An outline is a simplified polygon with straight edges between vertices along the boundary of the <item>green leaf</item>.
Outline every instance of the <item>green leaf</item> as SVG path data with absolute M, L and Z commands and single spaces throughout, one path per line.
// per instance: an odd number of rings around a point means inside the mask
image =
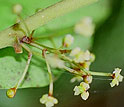
M 107 18 L 110 12 L 110 8 L 108 7 L 108 3 L 110 3 L 106 0 L 102 0 L 98 3 L 94 4 L 90 6 L 87 6 L 78 10 L 75 11 L 67 15 L 66 15 L 54 20 L 53 22 L 49 22 L 48 25 L 47 25 L 42 28 L 38 29 L 38 30 L 35 35 L 45 33 L 47 34 L 48 29 L 49 30 L 52 32 L 54 32 L 54 30 L 60 29 L 67 28 L 73 25 L 81 19 L 82 17 L 87 16 L 91 16 L 96 24 L 97 24 L 97 26 Z M 14 86 L 17 82 L 21 76 L 22 73 L 25 67 L 26 62 L 27 58 L 27 52 L 23 51 L 25 52 L 22 54 L 16 54 L 14 53 L 14 49 L 10 48 L 6 48 L 1 50 L 0 51 L 0 88 L 10 88 Z M 42 58 L 41 58 L 37 56 L 33 56 L 29 70 L 25 80 L 21 87 L 21 88 L 34 87 L 40 87 L 48 85 L 49 81 L 46 67 L 45 63 Z M 14 0 L 10 2 L 9 0 L 6 2 L 3 0 L 4 1 L 0 1 L 0 10 L 5 10 L 0 14 L 2 14 L 0 18 L 0 28 L 3 29 L 10 25 L 12 25 L 16 19 L 16 18 L 11 12 L 11 8 L 13 4 L 17 3 L 17 1 L 15 0 Z M 25 17 L 25 15 L 24 14 L 29 15 L 33 14 L 37 8 L 42 7 L 44 8 L 59 1 L 60 0 L 51 0 L 53 1 L 48 0 L 42 1 L 38 0 L 33 1 L 27 0 L 22 0 L 18 1 L 18 2 L 22 4 L 24 8 L 23 12 L 23 16 Z M 74 35 L 75 37 L 75 44 L 71 47 L 75 47 L 78 46 L 85 50 L 90 48 L 92 45 L 92 39 L 94 38 L 89 38 L 78 35 Z M 56 44 L 58 46 L 62 45 L 61 44 L 62 39 L 64 35 L 64 33 L 62 36 L 55 38 Z M 60 70 L 51 70 L 54 72 L 54 76 L 57 77 L 61 75 L 62 71 Z M 40 42 L 47 45 L 51 46 L 51 44 L 49 41 L 41 40 Z M 100 6 L 102 5 L 103 7 Z M 73 35 L 72 31 L 71 32 Z M 95 14 L 94 12 L 95 10 Z

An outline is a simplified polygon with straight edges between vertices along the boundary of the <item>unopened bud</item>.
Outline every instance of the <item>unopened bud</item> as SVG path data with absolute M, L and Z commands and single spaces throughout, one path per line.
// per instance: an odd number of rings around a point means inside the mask
M 11 88 L 7 90 L 7 93 L 6 93 L 9 98 L 13 98 L 15 96 L 16 92 L 16 88 Z
M 12 8 L 13 13 L 19 15 L 20 14 L 22 10 L 22 6 L 20 4 L 16 4 L 13 6 L 13 10 Z
M 92 76 L 83 76 L 85 83 L 89 84 L 92 83 Z
M 69 47 L 72 43 L 73 45 L 74 40 L 73 36 L 71 34 L 67 34 L 63 41 L 63 45 L 66 47 Z

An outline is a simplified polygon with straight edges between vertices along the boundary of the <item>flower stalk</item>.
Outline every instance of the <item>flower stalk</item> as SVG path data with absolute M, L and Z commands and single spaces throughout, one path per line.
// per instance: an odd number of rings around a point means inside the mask
M 46 50 L 44 48 L 43 50 L 42 53 L 43 51 L 43 56 L 45 59 L 48 71 L 49 79 L 50 82 L 49 87 L 49 96 L 52 96 L 53 94 L 53 81 L 52 74 L 49 64 L 47 60 L 46 54 Z
M 110 76 L 111 78 L 112 74 L 112 73 L 97 72 L 90 71 L 88 70 L 84 70 L 85 69 L 81 66 L 79 65 L 81 64 L 76 63 L 70 58 L 66 56 L 63 54 L 62 55 L 58 49 L 49 47 L 42 44 L 41 44 L 34 42 L 32 43 L 30 43 L 30 45 L 35 47 L 41 50 L 45 49 L 44 48 L 48 49 L 46 50 L 55 54 L 59 54 L 59 57 L 64 60 L 70 62 L 68 63 L 73 63 L 73 64 L 83 70 L 82 71 L 83 72 L 78 72 L 72 69 L 65 66 L 64 65 L 64 69 L 72 73 L 74 73 L 80 75 L 84 75 L 88 74 L 96 76 Z

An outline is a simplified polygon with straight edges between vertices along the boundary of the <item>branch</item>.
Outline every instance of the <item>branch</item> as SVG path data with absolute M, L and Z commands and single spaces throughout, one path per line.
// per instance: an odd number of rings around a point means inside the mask
M 28 17 L 24 20 L 30 32 L 33 30 L 34 30 L 46 24 L 50 21 L 54 19 L 67 13 L 84 6 L 92 3 L 98 0 L 63 0 L 51 6 L 40 11 L 33 15 Z M 25 34 L 21 31 L 12 29 L 14 28 L 16 24 L 0 32 L 0 49 L 11 46 L 13 46 L 15 35 L 19 37 L 23 37 L 24 35 Z M 21 22 L 18 23 L 18 24 L 20 28 L 22 28 L 26 33 L 26 30 L 23 23 Z

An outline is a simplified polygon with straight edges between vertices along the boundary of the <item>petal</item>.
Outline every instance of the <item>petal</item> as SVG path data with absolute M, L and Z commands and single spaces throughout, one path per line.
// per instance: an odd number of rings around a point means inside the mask
M 46 107 L 51 107 L 55 105 L 51 102 L 46 102 Z
M 41 97 L 43 98 L 40 98 L 40 103 L 45 104 L 47 102 L 48 98 L 48 94 L 46 94 Z
M 79 47 L 74 48 L 71 52 L 70 55 L 70 56 L 74 56 L 78 54 L 81 50 Z
M 86 60 L 90 60 L 90 52 L 87 50 L 84 54 L 84 59 Z
M 59 103 L 58 102 L 58 101 L 55 97 L 53 100 L 54 105 L 55 104 Z
M 114 78 L 110 84 L 112 88 L 113 87 L 116 85 L 117 85 L 118 87 L 119 83 L 118 81 L 115 77 L 115 80 Z
M 81 86 L 85 89 L 83 90 L 88 90 L 90 88 L 89 84 L 85 83 L 86 82 L 81 82 L 80 85 Z
M 78 76 L 76 77 L 78 82 L 80 82 L 84 79 L 80 76 Z
M 119 82 L 117 78 L 116 77 L 113 81 L 117 87 L 119 84 Z
M 85 60 L 84 52 L 82 51 L 81 51 L 78 56 L 80 64 L 81 62 L 82 64 Z
M 84 55 L 82 51 L 80 52 L 75 56 L 74 61 L 77 63 L 83 63 L 85 59 L 84 60 Z
M 112 81 L 110 84 L 111 87 L 114 87 L 115 85 Z
M 119 85 L 119 81 L 117 80 L 116 82 L 116 86 L 118 86 Z
M 121 75 L 120 74 L 118 78 L 119 82 L 122 82 L 123 80 L 123 76 Z
M 95 55 L 91 53 L 91 57 L 90 55 L 91 59 L 90 57 L 90 62 L 93 62 L 95 59 Z
M 116 68 L 115 69 L 113 72 L 113 73 L 118 74 L 120 74 L 121 70 L 122 69 Z
M 89 96 L 89 92 L 87 91 L 88 92 L 84 91 L 81 95 L 81 97 L 83 100 L 87 100 Z
M 79 95 L 81 93 L 79 87 L 77 86 L 75 86 L 74 91 L 75 91 L 74 95 Z

